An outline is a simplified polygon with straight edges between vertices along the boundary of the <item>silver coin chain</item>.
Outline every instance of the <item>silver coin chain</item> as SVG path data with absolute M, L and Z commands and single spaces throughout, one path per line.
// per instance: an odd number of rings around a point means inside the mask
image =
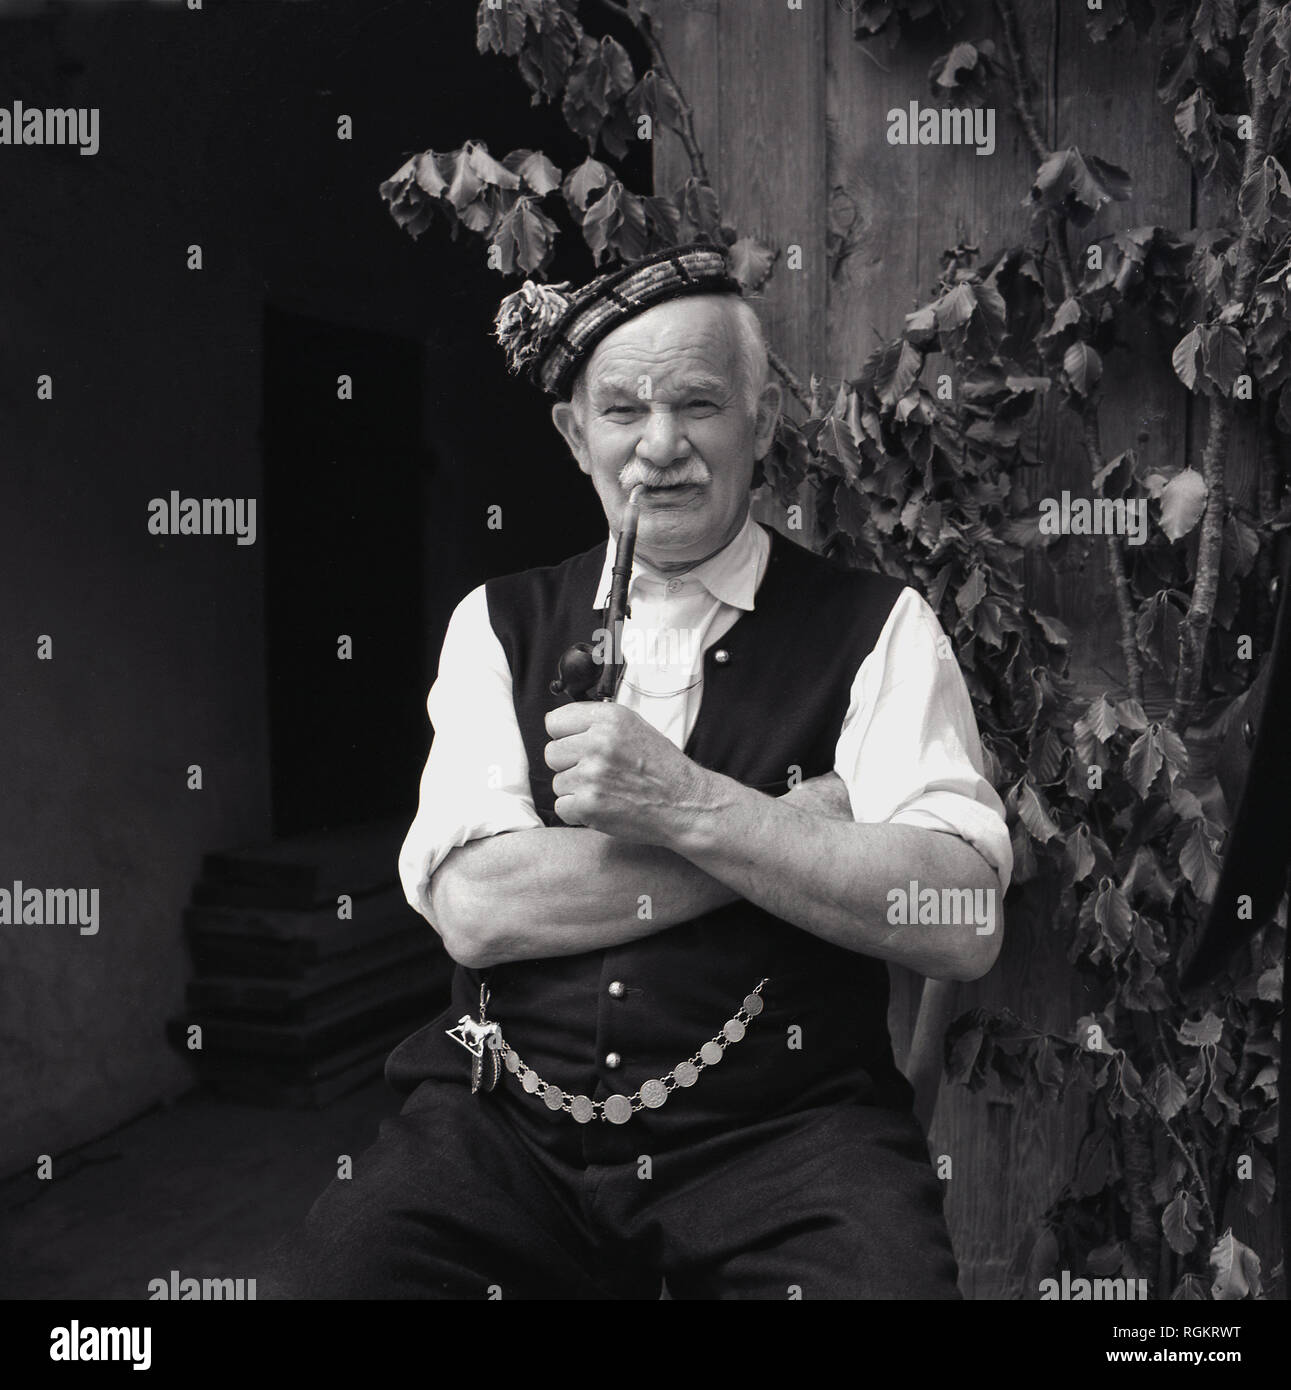
M 744 999 L 742 1005 L 724 1025 L 720 1033 L 702 1045 L 696 1053 L 670 1070 L 664 1077 L 643 1082 L 638 1090 L 630 1095 L 612 1095 L 599 1102 L 581 1094 L 573 1095 L 542 1079 L 499 1034 L 496 1044 L 507 1071 L 516 1076 L 525 1092 L 540 1097 L 549 1110 L 566 1112 L 578 1123 L 585 1124 L 596 1118 L 609 1123 L 622 1124 L 641 1109 L 657 1109 L 664 1105 L 674 1089 L 694 1086 L 702 1069 L 720 1062 L 727 1048 L 743 1039 L 748 1024 L 764 1010 L 762 991 L 769 979 L 765 978 Z

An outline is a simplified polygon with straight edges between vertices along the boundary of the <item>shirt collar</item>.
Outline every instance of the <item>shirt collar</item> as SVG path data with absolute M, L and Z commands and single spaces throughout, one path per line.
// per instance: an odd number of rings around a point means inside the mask
M 635 557 L 629 587 L 629 596 L 643 583 L 661 584 L 674 577 L 697 581 L 719 602 L 747 611 L 753 611 L 755 594 L 763 573 L 770 546 L 770 537 L 764 528 L 749 513 L 739 531 L 726 546 L 694 568 L 676 576 L 663 575 Z M 593 607 L 601 610 L 608 603 L 616 541 L 611 534 Z

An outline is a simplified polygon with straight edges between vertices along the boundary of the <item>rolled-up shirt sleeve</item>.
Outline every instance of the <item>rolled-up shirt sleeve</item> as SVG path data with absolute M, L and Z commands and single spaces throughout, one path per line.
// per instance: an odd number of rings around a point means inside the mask
M 527 756 L 514 711 L 511 673 L 504 651 L 490 623 L 484 586 L 479 586 L 459 603 L 449 622 L 442 648 L 437 677 L 428 695 L 427 708 L 435 736 L 420 780 L 419 807 L 398 855 L 399 874 L 408 903 L 430 921 L 427 881 L 452 850 L 472 841 L 508 831 L 542 827 L 531 798 Z
M 906 588 L 895 604 L 874 648 L 857 673 L 836 750 L 835 770 L 848 787 L 855 821 L 905 824 L 956 834 L 974 846 L 999 875 L 1002 893 L 1008 889 L 1014 860 L 1002 801 L 985 776 L 980 739 L 967 687 L 949 643 L 932 609 L 914 588 Z

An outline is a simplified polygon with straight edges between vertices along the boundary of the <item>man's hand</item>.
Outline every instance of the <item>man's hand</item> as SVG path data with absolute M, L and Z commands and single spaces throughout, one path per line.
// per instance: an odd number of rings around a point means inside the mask
M 553 780 L 556 814 L 569 826 L 587 826 L 630 842 L 667 846 L 707 803 L 706 788 L 714 775 L 693 762 L 635 712 L 611 703 L 588 701 L 561 706 L 546 715 L 546 730 L 552 738 L 545 751 L 545 763 L 557 774 Z

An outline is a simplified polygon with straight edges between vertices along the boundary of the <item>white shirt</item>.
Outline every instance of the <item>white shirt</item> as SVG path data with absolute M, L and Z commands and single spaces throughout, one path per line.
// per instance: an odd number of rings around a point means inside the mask
M 999 874 L 1002 893 L 1010 882 L 1013 856 L 1001 800 L 983 774 L 982 749 L 966 685 L 934 612 L 914 589 L 906 588 L 895 603 L 874 647 L 856 672 L 835 752 L 834 770 L 846 785 L 856 822 L 905 824 L 957 834 L 977 849 Z M 489 835 L 543 826 L 530 794 L 527 756 L 514 711 L 510 665 L 490 623 L 483 585 L 464 597 L 451 617 L 427 706 L 435 737 L 422 775 L 419 807 L 398 857 L 400 876 L 409 903 L 429 919 L 427 880 L 452 849 Z M 623 651 L 627 663 L 616 702 L 634 710 L 680 748 L 685 747 L 702 701 L 703 654 L 725 634 L 743 611 L 752 611 L 771 548 L 768 533 L 750 517 L 724 549 L 681 576 L 661 575 L 637 559 L 628 585 L 631 615 L 624 624 Z M 614 542 L 611 538 L 589 621 L 589 639 L 609 591 Z

